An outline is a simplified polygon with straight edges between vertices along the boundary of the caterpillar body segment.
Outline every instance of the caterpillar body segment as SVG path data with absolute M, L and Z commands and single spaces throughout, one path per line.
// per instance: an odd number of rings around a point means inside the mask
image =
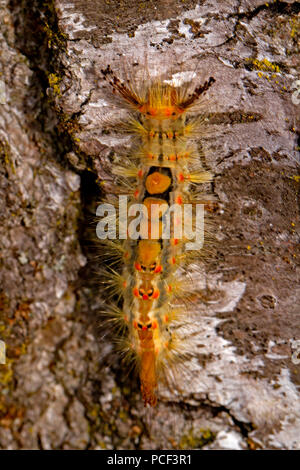
M 173 326 L 183 321 L 187 311 L 179 307 L 182 303 L 194 301 L 193 288 L 187 279 L 181 279 L 180 270 L 184 272 L 195 257 L 201 256 L 201 252 L 186 251 L 187 240 L 183 233 L 179 238 L 176 227 L 182 222 L 180 214 L 174 210 L 172 217 L 173 224 L 168 238 L 164 238 L 162 218 L 173 205 L 180 207 L 187 203 L 195 204 L 207 201 L 198 185 L 212 181 L 212 174 L 202 167 L 197 149 L 193 141 L 199 124 L 196 118 L 189 119 L 188 114 L 198 99 L 212 84 L 215 80 L 211 77 L 202 85 L 197 86 L 189 95 L 186 90 L 158 81 L 151 83 L 146 89 L 136 90 L 130 85 L 119 80 L 108 66 L 102 73 L 104 78 L 130 109 L 132 114 L 128 127 L 139 143 L 120 161 L 113 166 L 112 172 L 118 179 L 119 193 L 129 195 L 128 215 L 135 204 L 143 204 L 145 209 L 142 219 L 139 239 L 135 240 L 129 238 L 115 242 L 110 240 L 107 245 L 113 259 L 123 260 L 122 272 L 118 274 L 113 267 L 104 277 L 104 282 L 120 300 L 116 309 L 112 308 L 110 321 L 114 322 L 112 313 L 117 312 L 115 324 L 126 326 L 127 336 L 123 343 L 123 352 L 135 358 L 140 378 L 142 397 L 145 405 L 155 406 L 157 402 L 156 391 L 159 382 L 169 369 L 179 364 L 189 349 L 180 343 Z M 196 225 L 192 219 L 192 229 Z

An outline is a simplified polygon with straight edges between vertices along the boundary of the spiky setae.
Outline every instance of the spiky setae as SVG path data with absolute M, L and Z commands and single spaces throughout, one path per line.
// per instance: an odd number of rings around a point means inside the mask
M 108 196 L 107 201 L 111 202 L 114 208 L 118 210 L 117 195 L 128 195 L 128 211 L 135 203 L 143 204 L 146 212 L 142 214 L 139 237 L 131 239 L 129 233 L 121 240 L 103 240 L 105 255 L 111 267 L 102 273 L 102 284 L 105 296 L 116 299 L 117 306 L 109 306 L 106 312 L 107 320 L 121 335 L 116 342 L 128 367 L 136 367 L 139 373 L 144 404 L 156 405 L 156 389 L 159 381 L 172 381 L 178 369 L 184 372 L 184 362 L 193 352 L 192 341 L 184 341 L 192 321 L 189 316 L 191 303 L 197 299 L 197 287 L 193 282 L 193 276 L 189 275 L 190 265 L 206 254 L 202 244 L 196 245 L 196 251 L 189 251 L 188 245 L 191 241 L 185 232 L 177 238 L 177 226 L 181 219 L 175 209 L 171 215 L 172 227 L 169 232 L 169 237 L 165 237 L 166 218 L 172 205 L 181 208 L 187 203 L 194 207 L 201 203 L 205 210 L 212 199 L 203 187 L 212 181 L 212 175 L 201 163 L 202 156 L 195 143 L 204 122 L 201 118 L 189 115 L 199 98 L 215 82 L 212 77 L 189 93 L 187 87 L 177 88 L 165 82 L 157 80 L 137 87 L 129 82 L 123 82 L 116 77 L 109 66 L 101 73 L 132 114 L 127 124 L 122 123 L 122 130 L 134 136 L 132 150 L 121 156 L 115 157 L 111 173 L 116 176 L 113 187 L 114 196 Z M 196 239 L 203 237 L 203 227 L 198 227 L 196 218 L 192 214 L 189 226 Z M 119 223 L 122 213 L 111 216 Z M 152 210 L 157 216 L 155 224 L 151 218 Z M 113 229 L 107 232 L 108 238 L 112 238 Z M 112 223 L 109 215 L 106 224 Z M 208 227 L 208 239 L 212 231 Z M 177 332 L 181 327 L 181 335 Z

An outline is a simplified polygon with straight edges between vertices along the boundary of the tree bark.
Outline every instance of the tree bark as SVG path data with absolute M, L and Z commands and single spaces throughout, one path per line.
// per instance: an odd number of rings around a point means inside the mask
M 265 448 L 299 449 L 300 421 L 299 389 L 300 373 L 296 341 L 300 340 L 299 313 L 299 204 L 299 144 L 297 130 L 299 126 L 299 4 L 293 1 L 266 3 L 260 0 L 212 1 L 174 0 L 148 1 L 60 0 L 45 2 L 34 0 L 2 0 L 0 6 L 1 25 L 0 120 L 1 235 L 0 338 L 6 345 L 6 364 L 0 365 L 0 447 L 7 449 L 182 449 Z M 106 302 L 93 269 L 101 268 L 101 251 L 98 261 L 86 262 L 95 256 L 96 246 L 89 238 L 91 223 L 101 192 L 98 182 L 108 175 L 110 149 L 118 150 L 119 141 L 105 130 L 106 121 L 121 117 L 107 98 L 109 92 L 99 72 L 108 65 L 123 78 L 126 71 L 132 79 L 146 65 L 150 74 L 171 74 L 179 70 L 195 72 L 197 85 L 210 76 L 216 78 L 208 108 L 213 114 L 206 162 L 215 174 L 214 190 L 220 209 L 214 214 L 217 255 L 207 264 L 201 289 L 203 300 L 191 333 L 197 352 L 196 360 L 187 364 L 190 382 L 178 384 L 180 390 L 161 390 L 157 407 L 150 416 L 143 406 L 136 378 L 130 376 L 113 351 L 111 338 L 104 336 L 98 313 Z

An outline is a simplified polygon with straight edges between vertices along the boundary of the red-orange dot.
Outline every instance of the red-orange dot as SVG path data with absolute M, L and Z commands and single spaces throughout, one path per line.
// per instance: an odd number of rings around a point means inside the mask
M 175 154 L 171 154 L 169 157 L 170 160 L 172 161 L 176 161 L 176 155 Z
M 174 138 L 173 137 L 173 132 L 169 131 L 167 134 L 167 137 L 170 139 Z
M 164 318 L 164 322 L 167 323 L 168 323 L 169 319 L 168 315 L 165 315 Z
M 135 321 L 133 321 L 133 326 L 136 330 L 137 328 L 137 322 Z
M 177 239 L 173 239 L 172 243 L 175 247 L 179 242 L 179 240 Z
M 143 174 L 143 172 L 144 171 L 140 170 L 138 172 L 138 177 L 141 178 L 142 178 Z
M 176 200 L 176 203 L 180 205 L 183 203 L 182 197 L 180 196 L 178 196 Z
M 128 316 L 126 315 L 124 315 L 124 321 L 127 322 L 128 322 Z
M 160 273 L 162 270 L 162 266 L 160 265 L 156 267 L 154 271 L 156 273 Z
M 168 285 L 167 290 L 169 292 L 173 291 L 172 290 L 172 286 L 170 285 Z
M 125 281 L 123 281 L 123 287 L 126 288 L 127 286 L 127 282 Z
M 158 326 L 156 321 L 155 320 L 152 324 L 152 329 L 156 329 L 157 327 Z
M 176 262 L 176 261 L 175 257 L 172 257 L 171 262 L 171 264 L 175 264 Z
M 142 298 L 144 299 L 142 300 L 148 300 L 149 298 L 147 294 L 143 294 Z
M 181 172 L 178 176 L 178 178 L 179 182 L 183 182 L 184 180 L 185 179 L 183 174 Z
M 159 292 L 160 291 L 156 290 L 153 295 L 153 298 L 156 299 L 159 297 Z
M 126 252 L 124 254 L 124 258 L 128 258 L 129 254 L 130 253 Z
M 139 297 L 139 293 L 138 288 L 134 288 L 133 291 L 134 296 Z
M 139 190 L 137 188 L 134 193 L 134 197 L 137 198 L 139 194 Z
M 136 262 L 135 265 L 134 264 L 136 270 L 141 271 L 141 265 L 140 264 Z

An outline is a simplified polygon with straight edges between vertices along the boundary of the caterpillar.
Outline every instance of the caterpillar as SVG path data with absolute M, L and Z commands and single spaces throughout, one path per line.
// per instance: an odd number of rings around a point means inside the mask
M 188 318 L 188 304 L 195 300 L 192 281 L 187 278 L 189 267 L 202 253 L 202 244 L 198 242 L 203 235 L 203 224 L 199 227 L 198 208 L 206 208 L 210 199 L 202 189 L 203 185 L 212 181 L 213 175 L 202 163 L 200 152 L 195 143 L 202 123 L 201 118 L 191 115 L 199 100 L 215 81 L 213 77 L 198 85 L 191 91 L 186 87 L 177 87 L 172 83 L 158 78 L 150 79 L 140 87 L 129 81 L 120 80 L 108 65 L 102 72 L 102 76 L 129 112 L 128 124 L 122 126 L 124 131 L 132 136 L 132 147 L 122 157 L 116 158 L 112 166 L 115 184 L 110 186 L 105 203 L 97 214 L 103 216 L 106 209 L 108 214 L 97 226 L 97 236 L 104 242 L 111 266 L 103 273 L 105 287 L 116 301 L 107 308 L 109 320 L 121 334 L 119 341 L 121 350 L 126 359 L 133 362 L 138 370 L 142 398 L 145 405 L 156 406 L 158 384 L 175 367 L 179 366 L 188 353 L 188 347 L 182 344 L 176 332 L 177 325 Z M 190 232 L 182 231 L 182 210 L 184 210 L 184 224 L 190 223 Z M 117 235 L 115 226 L 116 220 L 114 209 L 118 209 L 119 230 Z M 136 207 L 141 208 L 138 219 L 131 219 L 137 212 Z M 193 235 L 198 243 L 190 243 Z M 196 216 L 186 208 L 196 210 Z M 110 228 L 103 234 L 105 224 Z M 109 213 L 109 203 L 114 210 Z M 120 201 L 127 206 L 120 206 Z

